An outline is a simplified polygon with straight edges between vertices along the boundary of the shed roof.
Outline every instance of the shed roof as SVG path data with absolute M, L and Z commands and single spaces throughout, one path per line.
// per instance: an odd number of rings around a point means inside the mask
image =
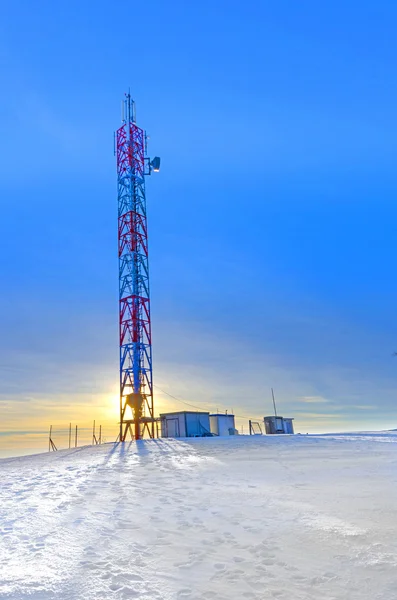
M 162 413 L 161 412 L 160 417 L 164 417 L 168 416 L 186 414 L 191 414 L 208 415 L 209 417 L 209 412 L 201 411 L 174 411 L 176 412 Z
M 213 413 L 209 415 L 211 416 L 209 417 L 233 417 L 233 419 L 235 415 L 230 413 Z
M 274 416 L 276 415 L 272 415 L 270 416 L 265 416 L 264 419 L 274 419 L 276 418 L 286 420 L 294 420 L 294 418 L 288 417 L 282 417 L 281 415 L 277 415 L 277 417 Z

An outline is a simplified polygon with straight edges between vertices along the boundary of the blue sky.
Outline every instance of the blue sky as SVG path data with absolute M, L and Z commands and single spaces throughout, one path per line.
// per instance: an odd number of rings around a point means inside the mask
M 397 426 L 395 406 L 397 362 L 390 354 L 397 348 L 396 303 L 396 205 L 397 97 L 395 30 L 397 7 L 391 2 L 324 1 L 168 2 L 43 2 L 16 1 L 3 6 L 0 27 L 1 98 L 0 222 L 2 291 L 0 298 L 0 414 L 4 429 L 33 428 L 54 420 L 103 418 L 117 421 L 117 207 L 113 133 L 120 121 L 120 101 L 129 85 L 137 104 L 138 123 L 150 133 L 150 153 L 162 156 L 162 172 L 148 182 L 148 193 L 155 378 L 158 387 L 204 408 L 230 408 L 245 417 L 271 413 L 270 387 L 274 386 L 281 412 L 295 417 L 298 431 L 326 431 Z M 157 389 L 158 408 L 183 408 Z

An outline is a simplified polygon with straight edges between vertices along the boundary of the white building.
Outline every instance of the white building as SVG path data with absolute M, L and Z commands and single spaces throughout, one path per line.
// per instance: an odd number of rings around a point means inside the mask
M 209 413 L 205 412 L 182 411 L 180 412 L 176 412 L 160 414 L 161 428 L 161 437 L 167 438 L 194 437 L 203 437 L 211 435 Z
M 264 418 L 264 422 L 265 426 L 266 434 L 294 434 L 293 422 L 294 418 L 286 418 L 279 416 L 268 416 Z
M 235 420 L 234 415 L 224 414 L 213 414 L 209 416 L 210 422 L 210 429 L 212 434 L 218 436 L 224 436 L 233 435 L 236 433 L 235 424 Z

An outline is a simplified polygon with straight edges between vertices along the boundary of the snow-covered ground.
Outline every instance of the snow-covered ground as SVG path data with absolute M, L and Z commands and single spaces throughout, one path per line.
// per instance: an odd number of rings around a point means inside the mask
M 189 440 L 160 440 L 88 448 L 0 461 L 0 598 L 44 600 L 204 599 L 359 600 L 392 600 L 397 598 L 397 436 L 392 434 L 367 435 L 210 438 Z

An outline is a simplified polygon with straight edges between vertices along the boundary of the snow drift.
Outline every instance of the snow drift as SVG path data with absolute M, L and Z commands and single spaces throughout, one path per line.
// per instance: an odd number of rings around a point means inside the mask
M 197 599 L 366 600 L 397 598 L 397 435 L 377 435 L 248 437 L 142 441 L 136 444 L 106 445 L 0 461 L 0 598 L 39 600 L 158 599 Z

